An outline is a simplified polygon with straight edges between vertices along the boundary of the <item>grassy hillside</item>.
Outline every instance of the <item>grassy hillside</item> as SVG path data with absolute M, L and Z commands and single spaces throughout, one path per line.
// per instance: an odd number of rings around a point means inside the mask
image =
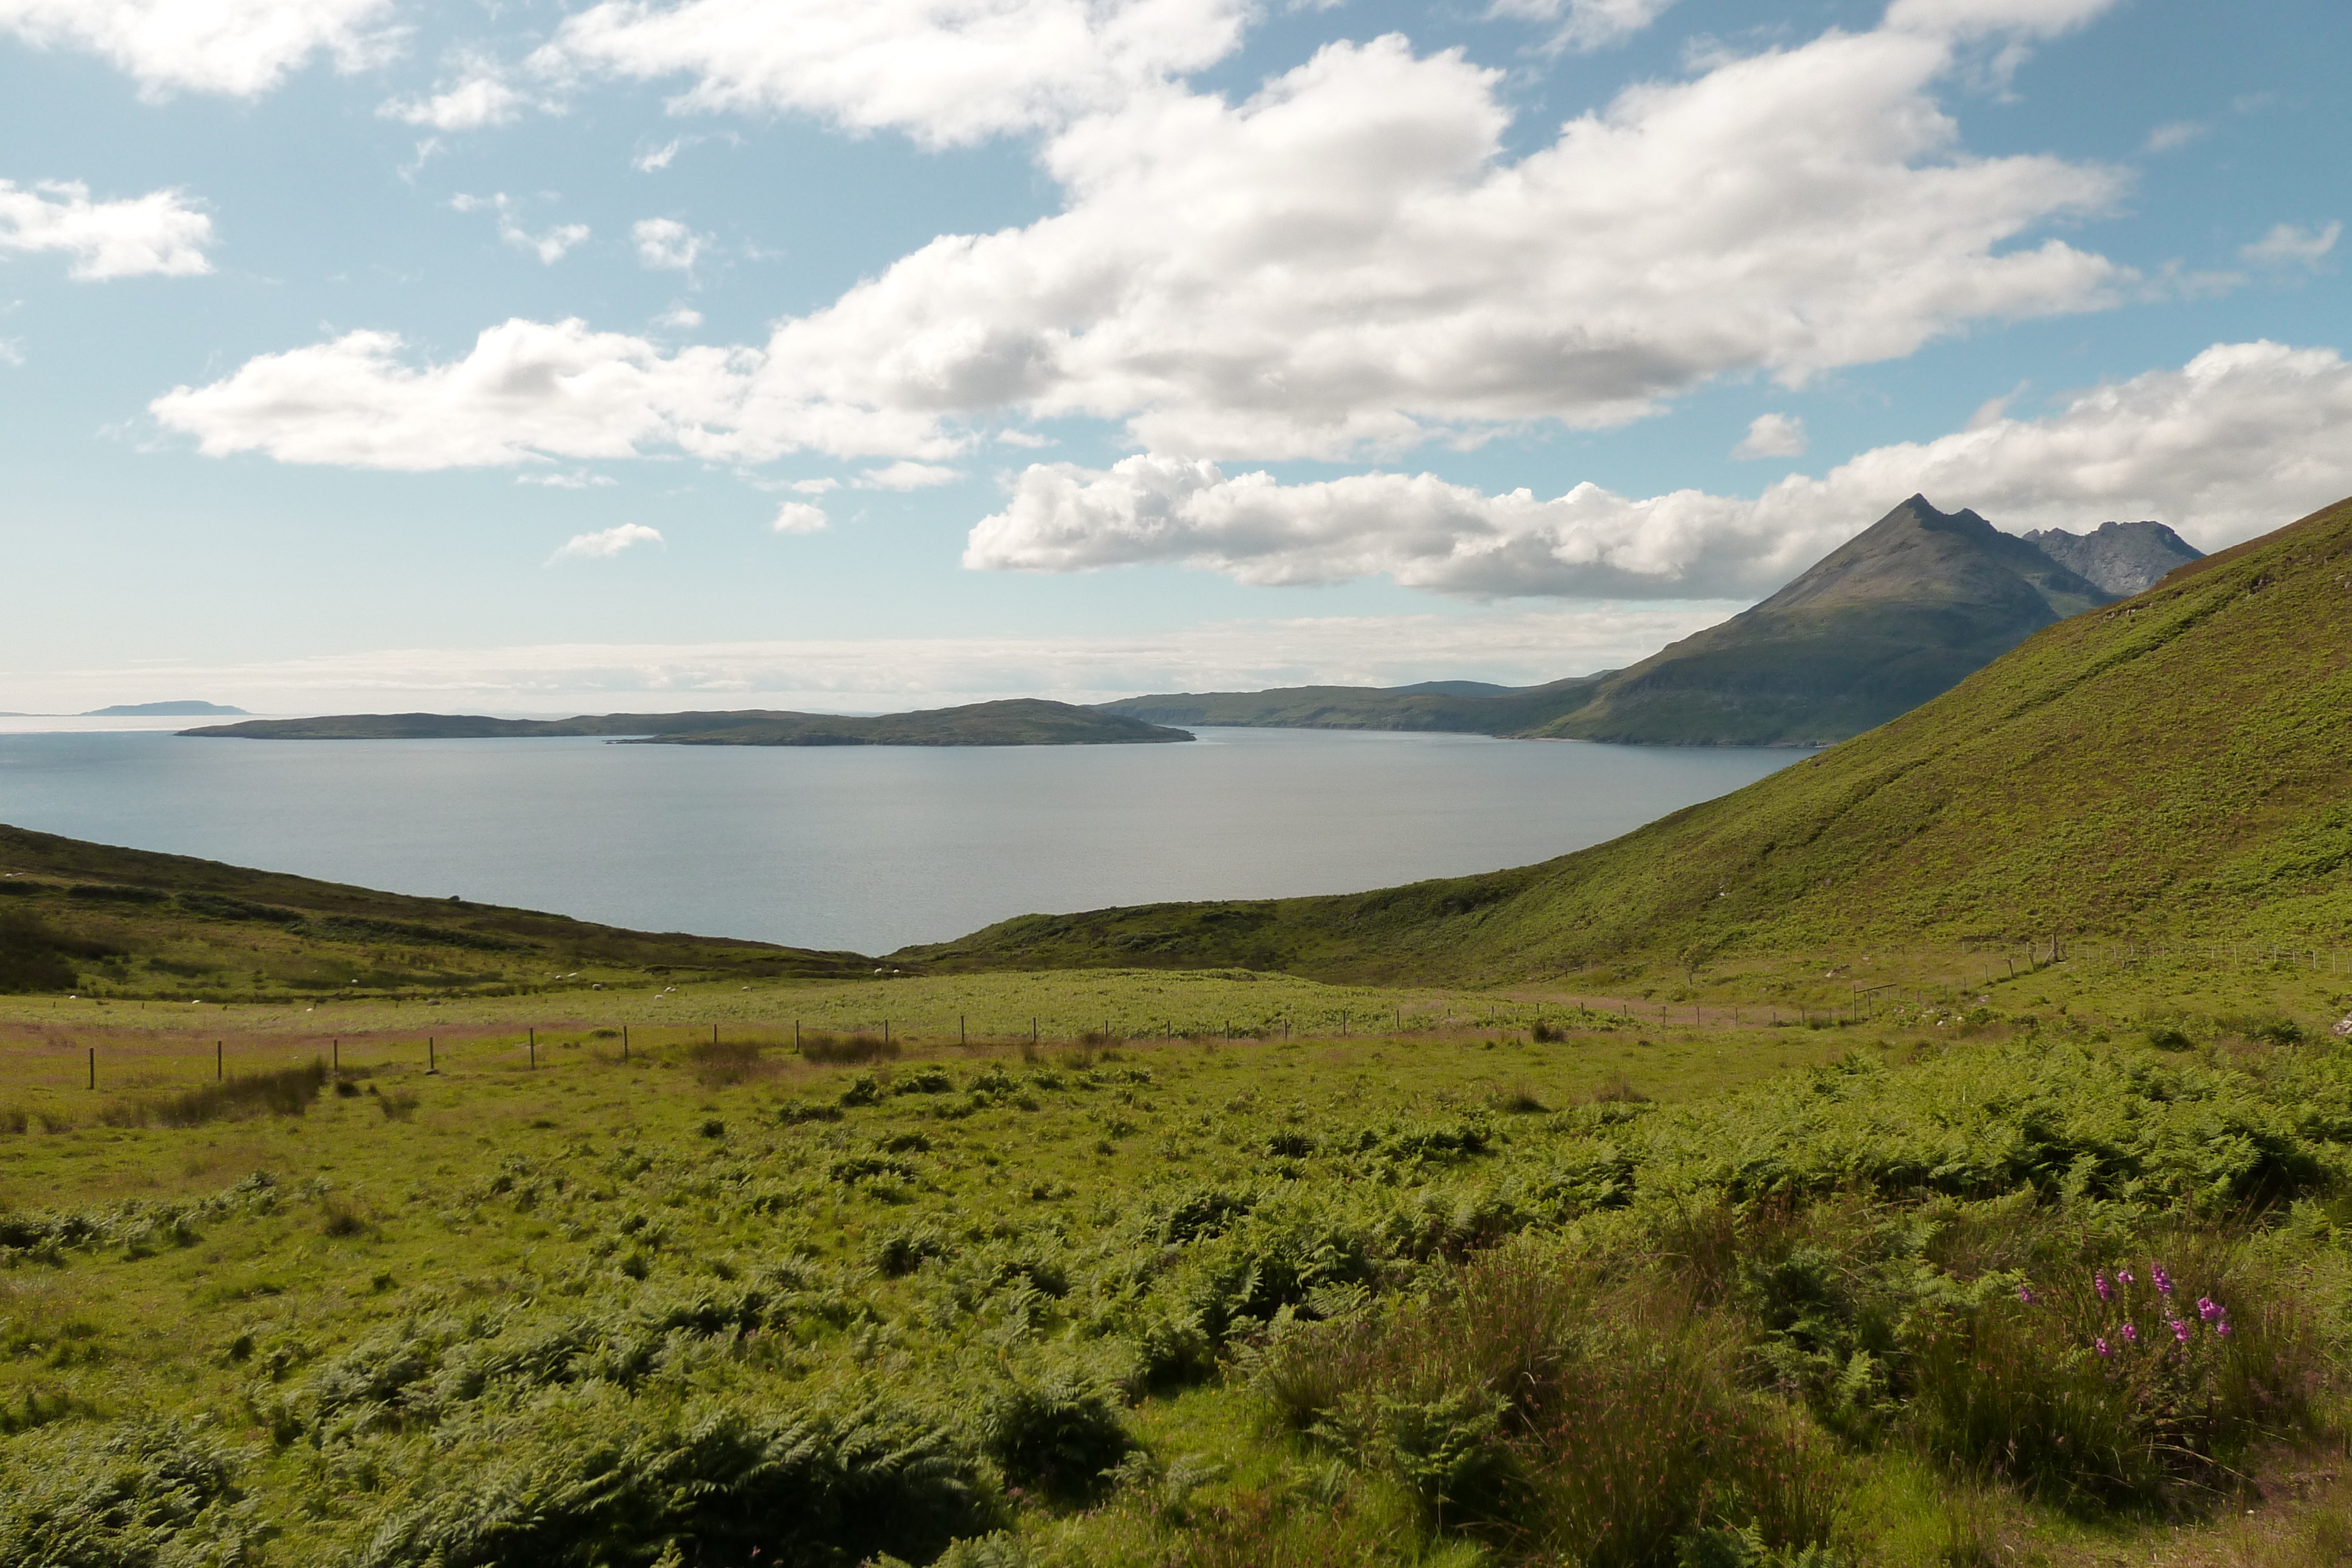
M 0 826 L 0 991 L 78 991 L 94 995 L 202 997 L 391 993 L 642 982 L 649 972 L 767 976 L 865 974 L 873 963 L 854 954 L 809 952 L 747 941 L 630 931 L 545 914 L 461 901 L 404 896 L 186 857 L 117 848 Z
M 1732 795 L 1684 810 L 1610 843 L 1528 868 L 1339 897 L 1152 906 L 1018 919 L 910 956 L 940 965 L 1246 965 L 1334 977 L 1502 977 L 1564 972 L 1627 952 L 1790 951 L 1825 942 L 1944 942 L 2066 933 L 2215 940 L 2248 935 L 2335 941 L 2352 914 L 2352 501 L 2179 571 L 2141 597 L 2053 625 L 1938 699 Z
M 296 740 L 337 739 L 492 738 L 603 735 L 646 744 L 756 746 L 1018 746 L 1181 742 L 1192 736 L 1133 717 L 1041 699 L 1012 699 L 869 717 L 764 710 L 584 716 L 557 720 L 517 720 L 478 716 L 423 714 L 352 715 L 245 722 L 189 729 L 181 734 L 198 737 Z

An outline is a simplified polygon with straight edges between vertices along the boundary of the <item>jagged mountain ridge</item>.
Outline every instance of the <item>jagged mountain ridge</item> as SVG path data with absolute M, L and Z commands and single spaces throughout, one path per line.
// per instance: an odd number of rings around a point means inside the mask
M 2108 520 L 2088 535 L 2076 535 L 2063 529 L 2032 530 L 2021 536 L 2055 560 L 2109 592 L 2127 598 L 2151 588 L 2174 570 L 2203 556 L 2168 527 L 2157 521 L 2123 522 Z

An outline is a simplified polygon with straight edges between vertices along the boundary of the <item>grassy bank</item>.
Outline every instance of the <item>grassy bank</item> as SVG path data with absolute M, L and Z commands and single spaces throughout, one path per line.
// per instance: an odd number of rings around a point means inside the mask
M 212 1089 L 213 1043 L 175 1027 L 115 1030 L 122 1082 L 77 1089 L 30 1045 L 1 1054 L 0 1555 L 17 1562 L 846 1563 L 884 1552 L 908 1563 L 1841 1563 L 2332 1562 L 2344 1336 L 2352 1065 L 2324 1038 L 2200 1013 L 2164 1042 L 2073 1014 L 1830 1029 L 1646 1023 L 1564 1005 L 1201 976 L 1180 999 L 1145 976 L 1025 977 L 1029 1002 L 1060 1001 L 1064 1030 L 957 1049 L 935 1022 L 882 1042 L 871 1003 L 1014 1003 L 1018 976 L 671 997 L 697 1017 L 632 1028 L 522 1014 L 519 997 L 444 1008 L 451 1047 L 430 1075 L 395 1017 L 342 1038 L 341 1073 L 320 1073 L 299 1012 L 215 1009 L 227 1087 Z M 1285 1006 L 1428 1010 L 1405 1031 L 1087 1043 L 1076 1027 L 1110 985 L 1123 1006 L 1209 1021 L 1262 987 Z

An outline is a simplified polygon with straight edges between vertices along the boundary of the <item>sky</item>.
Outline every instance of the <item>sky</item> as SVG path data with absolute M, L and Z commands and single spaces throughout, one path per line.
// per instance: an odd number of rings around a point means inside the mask
M 1083 701 L 1150 691 L 1472 677 L 1520 685 L 1627 664 L 1763 596 L 1914 492 L 2015 530 L 2154 517 L 2211 550 L 2352 494 L 2352 331 L 2345 272 L 2352 10 L 2338 0 L 1479 0 L 1441 5 L 1233 0 L 0 0 L 0 710 L 202 697 L 271 713 L 404 709 L 537 713 L 767 706 L 866 712 L 1033 694 Z

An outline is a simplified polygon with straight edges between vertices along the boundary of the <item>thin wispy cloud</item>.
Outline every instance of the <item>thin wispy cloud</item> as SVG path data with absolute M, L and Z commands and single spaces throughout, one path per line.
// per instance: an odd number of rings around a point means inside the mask
M 1058 634 L 397 648 L 294 659 L 137 665 L 139 683 L 213 691 L 255 710 L 285 713 L 426 707 L 576 712 L 683 706 L 702 695 L 727 695 L 730 705 L 874 711 L 1040 694 L 1082 702 L 1171 690 L 1247 690 L 1289 685 L 1395 685 L 1433 678 L 1472 678 L 1522 685 L 1626 664 L 1736 612 L 1734 601 L 1602 605 L 1479 616 L 1406 614 L 1228 620 L 1118 634 Z M 122 690 L 128 671 L 111 664 L 74 670 L 28 692 L 26 700 L 64 707 L 93 706 L 81 695 Z
M 2315 266 L 2333 251 L 2344 229 L 2341 221 L 2332 221 L 2323 225 L 2309 227 L 2283 223 L 2273 227 L 2263 238 L 2240 248 L 2242 258 L 2259 264 Z
M 556 549 L 549 559 L 550 565 L 564 561 L 607 559 L 641 544 L 661 545 L 665 542 L 663 535 L 651 526 L 632 523 L 620 525 L 602 530 L 575 536 Z
M 561 113 L 563 107 L 560 99 L 520 86 L 507 68 L 478 51 L 462 51 L 456 59 L 454 71 L 431 93 L 412 97 L 394 97 L 379 105 L 379 116 L 441 132 L 462 132 L 512 125 L 530 112 Z
M 535 235 L 530 232 L 516 219 L 517 204 L 502 192 L 485 198 L 463 194 L 453 197 L 450 205 L 458 212 L 491 211 L 497 214 L 499 236 L 504 244 L 534 254 L 542 264 L 551 266 L 592 236 L 589 226 L 577 223 L 555 225 Z
M 938 486 L 956 482 L 965 476 L 962 471 L 950 466 L 901 460 L 885 466 L 863 470 L 856 480 L 858 487 L 897 491 L 908 491 Z

